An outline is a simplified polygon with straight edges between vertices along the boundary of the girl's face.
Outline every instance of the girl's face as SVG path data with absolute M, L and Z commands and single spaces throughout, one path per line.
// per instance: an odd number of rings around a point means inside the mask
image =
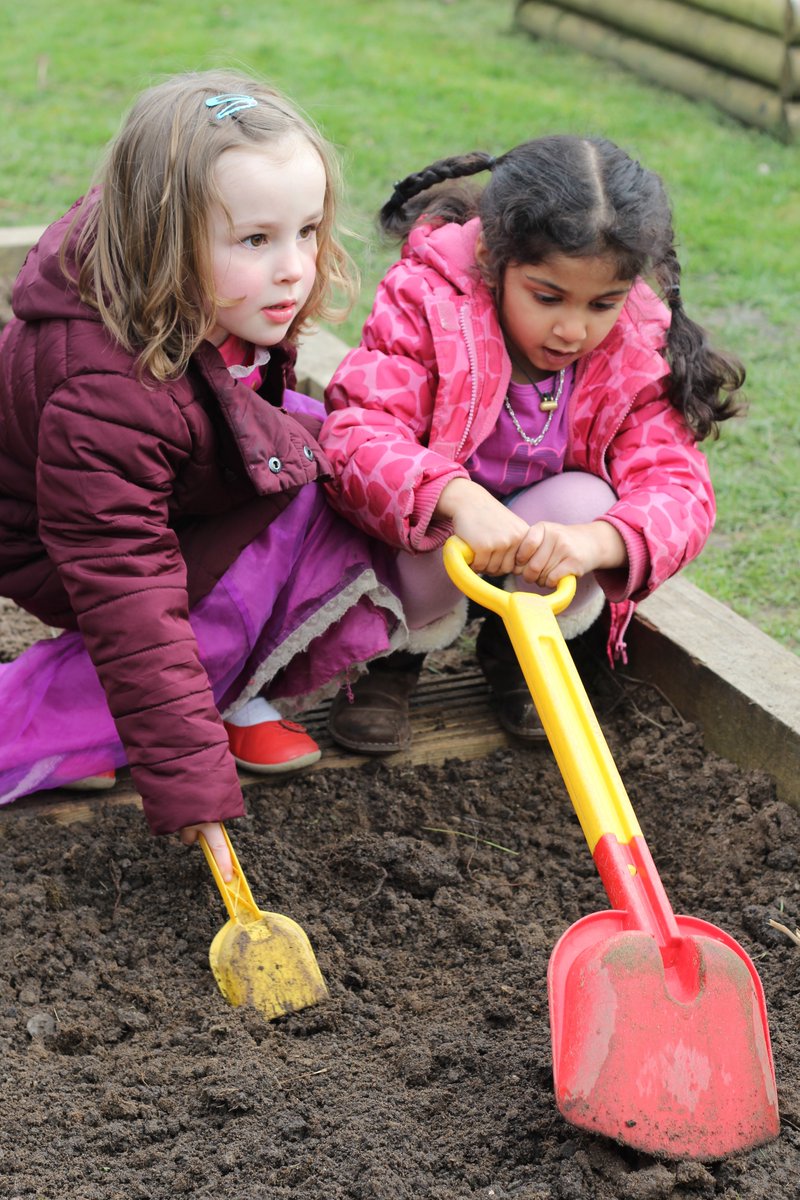
M 617 279 L 613 262 L 609 257 L 572 257 L 556 254 L 537 264 L 512 264 L 506 268 L 503 284 L 500 320 L 511 357 L 537 382 L 567 367 L 599 345 L 614 325 L 632 285 L 632 281 Z M 525 376 L 517 369 L 518 382 L 525 382 Z
M 213 207 L 210 218 L 213 275 L 218 303 L 217 324 L 207 338 L 218 347 L 231 333 L 256 346 L 267 347 L 280 343 L 310 294 L 316 277 L 317 229 L 322 221 L 326 189 L 325 168 L 316 150 L 302 137 L 290 137 L 269 149 L 237 147 L 223 152 L 215 167 L 215 181 L 231 219 L 230 225 L 221 204 Z

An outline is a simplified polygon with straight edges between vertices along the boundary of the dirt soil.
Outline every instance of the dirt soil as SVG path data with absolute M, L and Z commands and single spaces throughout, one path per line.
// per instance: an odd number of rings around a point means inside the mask
M 559 1115 L 553 1098 L 546 986 L 547 959 L 559 935 L 576 919 L 609 906 L 550 751 L 509 747 L 479 762 L 459 762 L 456 728 L 451 762 L 414 769 L 375 762 L 354 770 L 330 770 L 247 790 L 249 816 L 230 830 L 258 902 L 297 919 L 311 938 L 332 995 L 326 1003 L 270 1024 L 252 1010 L 230 1008 L 218 993 L 208 963 L 208 946 L 226 917 L 201 853 L 149 835 L 137 808 L 100 806 L 90 822 L 60 824 L 10 807 L 0 825 L 0 910 L 4 945 L 0 965 L 0 1200 L 166 1200 L 182 1195 L 228 1200 L 584 1200 L 780 1200 L 800 1195 L 800 947 L 768 921 L 794 929 L 800 924 L 800 812 L 777 801 L 771 780 L 703 752 L 701 734 L 649 688 L 605 669 L 596 652 L 579 661 L 584 680 L 675 910 L 711 921 L 738 939 L 756 963 L 767 997 L 782 1119 L 780 1138 L 769 1145 L 718 1163 L 660 1162 L 572 1128 Z M 0 661 L 7 661 L 44 632 L 39 624 L 0 600 Z M 437 671 L 459 670 L 469 643 L 430 664 Z M 8 281 L 0 280 L 0 328 L 8 315 Z
M 659 1162 L 566 1125 L 553 1100 L 546 984 L 548 956 L 559 935 L 580 916 L 609 907 L 549 749 L 504 749 L 476 763 L 458 761 L 458 729 L 453 730 L 453 759 L 443 766 L 334 769 L 247 790 L 249 815 L 230 830 L 258 901 L 299 921 L 310 937 L 332 993 L 328 1002 L 268 1025 L 255 1011 L 229 1007 L 216 989 L 206 954 L 225 914 L 201 853 L 149 835 L 138 809 L 109 806 L 89 822 L 62 825 L 8 809 L 0 828 L 0 907 L 4 940 L 0 975 L 0 1196 L 5 1200 L 163 1200 L 183 1195 L 228 1200 L 466 1200 L 473 1197 L 521 1200 L 693 1200 L 698 1197 L 759 1200 L 798 1196 L 800 1173 L 800 947 L 767 923 L 771 917 L 794 929 L 800 922 L 800 812 L 776 800 L 771 780 L 704 753 L 700 734 L 651 690 L 610 674 L 594 656 L 581 663 L 586 684 L 675 910 L 708 919 L 740 940 L 757 965 L 767 994 L 782 1116 L 778 1141 L 719 1163 Z M 9 659 L 37 632 L 34 624 L 8 605 L 0 610 L 0 658 Z M 460 665 L 452 653 L 433 664 L 441 671 Z

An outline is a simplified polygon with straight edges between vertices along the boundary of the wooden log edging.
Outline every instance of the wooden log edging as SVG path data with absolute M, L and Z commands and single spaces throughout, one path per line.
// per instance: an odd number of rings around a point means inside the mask
M 638 0 L 632 5 L 629 0 L 557 0 L 558 6 L 642 38 L 653 43 L 764 84 L 788 99 L 800 95 L 800 47 L 788 47 L 783 35 L 769 32 L 700 10 L 679 0 Z
M 800 44 L 800 0 L 684 0 L 688 6 L 710 12 L 753 27 L 782 35 L 789 45 Z
M 629 635 L 630 663 L 623 670 L 656 686 L 685 718 L 701 726 L 705 747 L 747 769 L 763 769 L 775 780 L 778 797 L 800 808 L 800 658 L 682 576 L 678 575 L 669 580 L 638 607 Z
M 558 41 L 599 58 L 613 61 L 649 81 L 698 100 L 711 102 L 723 111 L 786 142 L 796 140 L 800 114 L 800 45 L 790 45 L 789 36 L 795 37 L 795 25 L 785 19 L 782 34 L 760 30 L 751 25 L 699 11 L 696 3 L 679 0 L 639 0 L 633 5 L 627 0 L 516 0 L 515 26 L 535 37 Z M 794 13 L 794 0 L 773 0 L 785 14 L 788 4 Z M 704 0 L 704 9 L 717 1 Z
M 45 231 L 46 226 L 40 226 L 10 227 L 0 228 L 0 276 L 13 277 L 18 273 L 30 248 L 36 243 Z

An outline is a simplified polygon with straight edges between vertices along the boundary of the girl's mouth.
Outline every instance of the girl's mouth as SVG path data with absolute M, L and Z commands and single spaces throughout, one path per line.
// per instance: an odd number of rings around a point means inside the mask
M 266 307 L 261 310 L 266 319 L 277 324 L 284 324 L 291 321 L 295 313 L 297 305 L 295 301 L 283 301 L 273 305 Z
M 555 350 L 546 347 L 542 347 L 542 354 L 549 365 L 552 365 L 558 369 L 572 362 L 577 357 L 577 351 L 572 351 L 568 352 Z

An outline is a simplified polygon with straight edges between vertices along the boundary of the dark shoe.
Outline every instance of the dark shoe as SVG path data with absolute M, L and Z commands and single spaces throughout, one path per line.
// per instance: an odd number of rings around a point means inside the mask
M 409 702 L 417 683 L 425 656 L 400 651 L 371 663 L 368 673 L 358 678 L 350 687 L 339 692 L 332 702 L 328 719 L 328 728 L 334 740 L 343 747 L 366 754 L 387 754 L 407 748 L 411 741 Z
M 479 664 L 492 692 L 495 713 L 500 726 L 524 742 L 542 742 L 546 737 L 529 689 L 502 620 L 495 614 L 488 614 L 483 621 L 476 640 L 476 652 Z

